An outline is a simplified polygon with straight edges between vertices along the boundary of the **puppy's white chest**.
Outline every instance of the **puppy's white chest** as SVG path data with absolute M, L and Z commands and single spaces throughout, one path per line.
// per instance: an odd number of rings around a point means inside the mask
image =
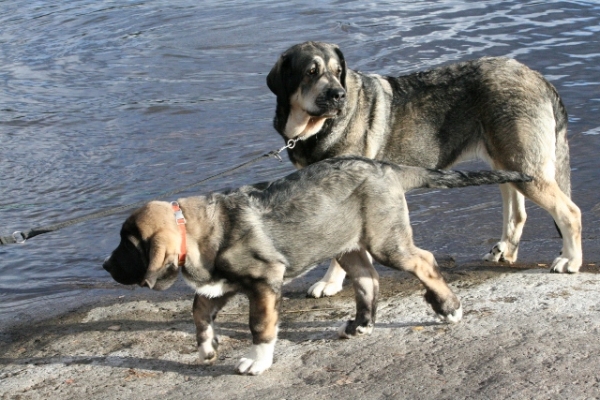
M 209 298 L 215 298 L 220 297 L 227 293 L 235 290 L 235 286 L 230 284 L 229 282 L 224 279 L 220 280 L 211 282 L 201 285 L 192 284 L 191 286 L 195 289 L 197 294 Z

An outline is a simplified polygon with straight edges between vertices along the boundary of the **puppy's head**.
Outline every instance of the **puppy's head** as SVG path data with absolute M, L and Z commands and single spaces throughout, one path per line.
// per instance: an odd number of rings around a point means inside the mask
M 309 136 L 317 132 L 322 126 L 325 119 L 334 118 L 341 114 L 346 106 L 346 63 L 342 53 L 337 45 L 318 42 L 305 42 L 292 47 L 282 54 L 267 76 L 267 84 L 271 91 L 277 96 L 278 108 L 275 125 L 278 131 L 288 137 Z M 301 130 L 295 129 L 303 118 L 309 121 L 310 134 Z M 290 127 L 287 123 L 290 118 Z M 281 125 L 279 128 L 277 119 Z
M 168 288 L 176 281 L 179 270 L 178 261 L 181 243 L 181 234 L 177 226 L 170 203 L 154 201 L 147 204 L 134 212 L 124 223 L 120 233 L 121 239 L 119 245 L 105 261 L 103 267 L 110 273 L 114 280 L 122 284 L 129 285 L 136 284 L 158 290 L 163 290 Z

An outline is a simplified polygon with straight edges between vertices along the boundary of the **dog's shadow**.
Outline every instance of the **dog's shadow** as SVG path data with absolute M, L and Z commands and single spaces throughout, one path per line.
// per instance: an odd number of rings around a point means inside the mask
M 208 376 L 213 377 L 236 374 L 234 367 L 236 360 L 243 355 L 251 344 L 251 336 L 247 323 L 236 321 L 225 321 L 216 325 L 217 333 L 225 343 L 220 346 L 221 353 L 218 361 L 207 365 L 192 361 L 188 362 L 121 355 L 113 355 L 129 348 L 132 344 L 126 340 L 122 341 L 115 338 L 113 343 L 120 343 L 108 355 L 82 356 L 67 354 L 70 349 L 63 349 L 61 353 L 45 356 L 32 356 L 0 357 L 0 365 L 12 365 L 35 366 L 56 364 L 65 366 L 78 365 L 95 365 L 119 369 L 126 379 L 140 377 L 151 377 L 158 373 L 173 372 L 192 378 Z M 102 321 L 90 323 L 53 324 L 47 323 L 35 332 L 46 332 L 47 334 L 30 335 L 29 339 L 35 343 L 38 349 L 51 347 L 53 339 L 66 333 L 77 336 L 95 331 L 110 332 L 109 326 L 120 325 L 127 331 L 141 331 L 176 332 L 188 334 L 181 341 L 193 340 L 193 343 L 178 343 L 174 341 L 172 349 L 162 349 L 168 351 L 181 352 L 181 347 L 195 347 L 195 331 L 191 317 L 187 322 L 182 319 L 167 322 L 122 320 Z M 300 345 L 305 342 L 338 340 L 337 331 L 343 321 L 335 319 L 322 319 L 311 321 L 282 321 L 278 339 Z M 442 324 L 435 322 L 425 322 L 386 323 L 377 323 L 375 329 L 400 329 L 418 326 L 432 326 Z M 350 340 L 361 340 L 364 338 L 356 338 Z

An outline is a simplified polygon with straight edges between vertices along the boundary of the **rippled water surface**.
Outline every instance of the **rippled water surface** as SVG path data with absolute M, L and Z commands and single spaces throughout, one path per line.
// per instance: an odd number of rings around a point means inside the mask
M 584 212 L 584 261 L 599 262 L 600 204 L 598 199 L 600 158 L 600 4 L 586 1 L 475 1 L 360 2 L 220 1 L 10 1 L 0 1 L 0 235 L 62 221 L 100 210 L 142 200 L 187 185 L 284 144 L 271 125 L 276 100 L 265 85 L 265 77 L 280 53 L 293 44 L 310 39 L 339 43 L 351 69 L 395 75 L 486 55 L 513 57 L 544 74 L 558 89 L 569 112 L 574 199 Z M 57 310 L 66 302 L 90 302 L 94 296 L 112 296 L 122 291 L 101 268 L 101 262 L 118 243 L 118 230 L 127 213 L 122 213 L 35 237 L 24 245 L 0 246 L 0 321 L 24 320 L 36 310 Z M 439 254 L 477 260 L 501 234 L 501 203 L 497 187 L 438 192 L 416 192 L 409 197 L 417 243 Z M 529 217 L 520 252 L 522 260 L 549 262 L 561 248 L 549 215 L 528 202 Z M 184 194 L 199 193 L 279 177 L 293 170 L 289 162 L 266 160 L 239 173 L 212 181 Z

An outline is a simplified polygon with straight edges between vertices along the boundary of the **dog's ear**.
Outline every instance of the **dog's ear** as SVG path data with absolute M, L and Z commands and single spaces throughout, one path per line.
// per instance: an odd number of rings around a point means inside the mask
M 141 286 L 146 286 L 152 289 L 155 285 L 158 278 L 164 273 L 164 269 L 173 264 L 177 265 L 178 262 L 176 254 L 169 254 L 167 247 L 168 241 L 159 233 L 154 236 L 149 242 L 150 246 L 148 254 L 148 268 Z
M 342 71 L 340 77 L 340 84 L 341 82 L 343 88 L 346 89 L 346 78 L 347 68 L 345 59 L 343 54 L 337 45 L 334 45 L 334 50 L 336 54 L 338 57 L 341 68 L 342 66 Z
M 291 65 L 290 57 L 284 53 L 280 57 L 276 63 L 271 70 L 267 77 L 267 85 L 274 94 L 279 97 L 286 97 L 286 86 L 284 81 L 289 74 L 290 69 Z

